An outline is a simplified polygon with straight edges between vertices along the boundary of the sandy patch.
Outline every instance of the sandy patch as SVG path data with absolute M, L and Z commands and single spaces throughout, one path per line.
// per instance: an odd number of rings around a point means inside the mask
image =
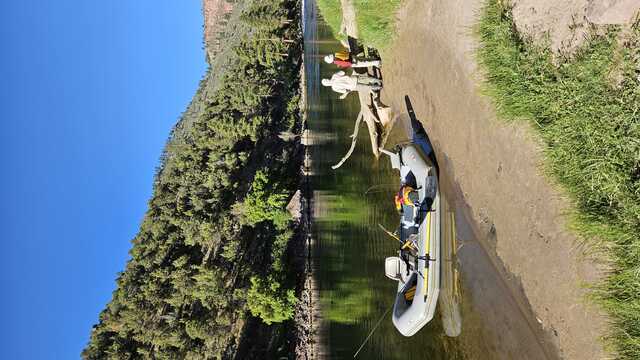
M 587 34 L 591 26 L 606 25 L 618 25 L 629 26 L 632 22 L 640 9 L 640 0 L 512 0 L 513 15 L 518 31 L 531 37 L 539 43 L 549 45 L 555 53 L 571 54 L 584 43 Z

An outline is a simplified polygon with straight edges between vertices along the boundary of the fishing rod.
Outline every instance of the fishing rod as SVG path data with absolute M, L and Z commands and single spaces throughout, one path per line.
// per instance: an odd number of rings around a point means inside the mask
M 393 233 L 385 228 L 382 224 L 378 223 L 378 225 L 387 235 L 396 240 L 402 244 L 404 244 L 400 238 L 395 234 L 397 233 Z
M 393 302 L 392 304 L 379 319 L 374 327 L 362 343 L 358 349 L 354 354 L 353 358 L 355 359 L 366 344 L 367 342 L 382 322 L 384 318 L 393 308 Z M 385 228 L 382 224 L 378 223 L 379 227 L 388 235 L 392 238 L 403 244 L 402 240 L 395 234 Z
M 364 346 L 375 331 L 379 326 L 384 318 L 389 312 L 393 307 L 393 303 L 392 306 L 388 308 L 385 312 L 380 318 L 372 330 L 365 339 L 361 345 L 355 353 L 353 357 L 355 359 Z
M 392 183 L 388 183 L 386 184 L 379 184 L 370 186 L 364 193 L 364 195 L 367 195 L 370 191 L 374 189 L 379 188 L 395 186 L 398 184 Z M 381 188 L 380 190 L 382 190 Z

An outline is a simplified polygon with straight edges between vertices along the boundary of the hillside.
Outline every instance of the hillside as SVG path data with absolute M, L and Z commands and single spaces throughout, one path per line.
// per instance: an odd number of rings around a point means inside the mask
M 214 59 L 223 46 L 224 42 L 223 38 L 234 7 L 232 3 L 225 0 L 203 0 L 202 9 L 203 7 L 204 25 L 204 41 L 208 59 Z
M 299 9 L 296 1 L 270 0 L 236 3 L 226 25 L 233 30 L 233 38 L 221 45 L 190 106 L 176 125 L 164 150 L 154 183 L 153 194 L 139 232 L 133 240 L 128 263 L 117 279 L 117 287 L 110 302 L 102 312 L 82 355 L 84 359 L 125 358 L 189 359 L 234 358 L 240 353 L 246 358 L 289 352 L 281 336 L 291 327 L 297 282 L 293 252 L 299 229 L 284 208 L 299 184 L 300 148 L 298 141 L 283 141 L 277 135 L 283 132 L 299 133 L 301 124 L 299 113 L 299 75 L 302 49 L 299 25 Z M 256 340 L 249 345 L 242 338 L 261 332 L 264 343 Z

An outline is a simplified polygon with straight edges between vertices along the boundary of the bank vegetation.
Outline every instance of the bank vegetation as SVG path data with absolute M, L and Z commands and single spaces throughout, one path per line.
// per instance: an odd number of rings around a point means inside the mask
M 640 80 L 639 76 L 640 56 L 640 26 L 637 22 L 623 33 L 621 27 L 594 28 L 585 44 L 572 57 L 560 58 L 555 56 L 550 49 L 520 35 L 515 29 L 510 7 L 505 1 L 489 0 L 484 10 L 478 29 L 481 40 L 479 59 L 484 68 L 487 81 L 485 91 L 494 101 L 500 116 L 510 121 L 529 120 L 545 142 L 546 169 L 550 177 L 564 188 L 576 207 L 571 219 L 574 230 L 584 237 L 610 269 L 604 281 L 594 286 L 593 297 L 609 314 L 612 321 L 611 332 L 605 338 L 620 359 L 640 359 Z

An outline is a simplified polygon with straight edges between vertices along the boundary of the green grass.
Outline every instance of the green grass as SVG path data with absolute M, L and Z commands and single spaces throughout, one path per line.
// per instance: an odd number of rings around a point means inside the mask
M 477 55 L 486 72 L 485 92 L 493 98 L 500 118 L 529 120 L 546 142 L 545 154 L 547 171 L 567 192 L 575 204 L 572 229 L 584 237 L 611 266 L 611 270 L 604 282 L 595 286 L 591 296 L 609 313 L 612 320 L 611 332 L 604 337 L 620 359 L 640 359 L 640 85 L 636 79 L 633 56 L 640 43 L 640 30 L 635 25 L 630 44 L 621 47 L 616 40 L 617 28 L 611 28 L 603 35 L 592 35 L 583 48 L 571 59 L 553 63 L 550 50 L 523 39 L 515 32 L 510 10 L 499 1 L 489 0 L 484 10 L 478 30 L 482 45 Z
M 340 36 L 339 34 L 342 21 L 342 13 L 340 0 L 318 0 L 317 3 L 318 7 L 323 18 L 328 25 L 331 29 L 334 36 L 338 39 L 346 38 L 344 36 Z
M 395 34 L 395 14 L 402 0 L 352 0 L 356 9 L 356 17 L 360 39 L 365 45 L 384 51 L 391 43 Z M 339 35 L 340 26 L 342 22 L 342 13 L 340 0 L 318 0 L 318 5 L 323 16 L 337 38 L 344 38 Z

